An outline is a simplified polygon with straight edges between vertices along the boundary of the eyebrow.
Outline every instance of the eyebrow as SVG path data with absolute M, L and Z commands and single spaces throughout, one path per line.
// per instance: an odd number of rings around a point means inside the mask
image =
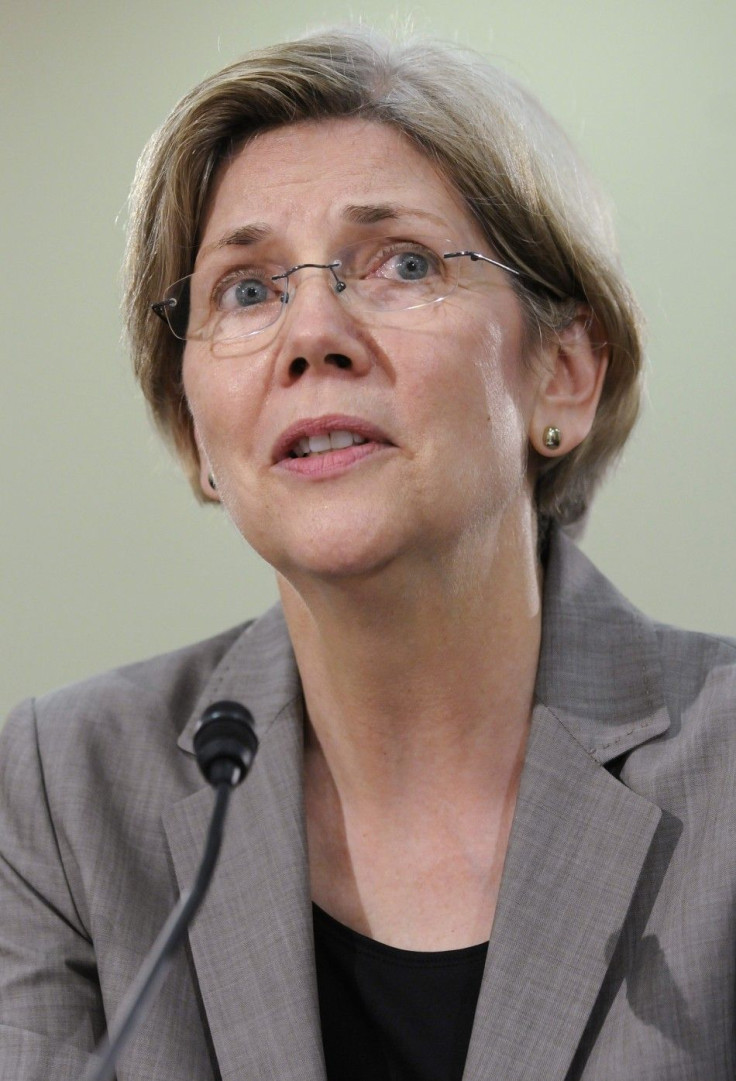
M 383 203 L 370 204 L 351 204 L 345 207 L 341 216 L 351 223 L 361 225 L 371 225 L 386 221 L 392 221 L 407 217 L 425 219 L 434 223 L 444 223 L 442 218 L 429 212 L 407 207 L 401 204 Z M 228 247 L 245 247 L 256 244 L 274 234 L 273 228 L 265 223 L 255 222 L 238 227 L 207 247 L 206 251 L 218 251 Z
M 426 219 L 435 223 L 444 223 L 443 219 L 439 216 L 423 210 L 411 208 L 401 204 L 383 203 L 375 204 L 351 204 L 345 207 L 342 213 L 343 217 L 352 223 L 360 225 L 370 225 L 385 221 L 395 220 L 408 217 Z
M 235 246 L 248 246 L 259 242 L 272 234 L 274 230 L 265 223 L 257 223 L 257 222 L 238 227 L 212 245 L 212 250 L 219 250 L 226 247 Z
M 366 204 L 360 205 L 352 204 L 345 207 L 342 216 L 351 223 L 369 225 L 388 220 L 394 220 L 406 213 L 406 208 L 393 204 L 383 203 L 381 204 Z

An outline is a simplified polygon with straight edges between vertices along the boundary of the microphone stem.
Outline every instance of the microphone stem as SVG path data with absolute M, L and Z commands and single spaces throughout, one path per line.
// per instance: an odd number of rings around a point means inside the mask
M 223 781 L 216 786 L 215 804 L 208 830 L 204 853 L 192 889 L 182 891 L 178 901 L 162 929 L 122 1002 L 108 1031 L 102 1058 L 93 1058 L 81 1081 L 112 1081 L 117 1059 L 123 1047 L 148 1011 L 148 1007 L 166 978 L 175 950 L 204 899 L 220 852 L 225 819 L 232 787 L 228 781 Z

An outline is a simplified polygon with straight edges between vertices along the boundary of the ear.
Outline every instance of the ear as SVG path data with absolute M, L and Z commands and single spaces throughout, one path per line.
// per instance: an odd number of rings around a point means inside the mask
M 588 309 L 582 307 L 569 325 L 558 331 L 555 338 L 543 355 L 543 374 L 539 382 L 528 437 L 532 446 L 543 457 L 557 457 L 568 453 L 582 442 L 591 430 L 603 386 L 608 363 L 608 349 L 597 322 Z
M 195 424 L 193 427 L 193 433 L 196 445 L 199 462 L 199 481 L 201 490 L 206 500 L 216 502 L 221 502 L 216 486 L 216 483 L 208 457 L 203 446 Z

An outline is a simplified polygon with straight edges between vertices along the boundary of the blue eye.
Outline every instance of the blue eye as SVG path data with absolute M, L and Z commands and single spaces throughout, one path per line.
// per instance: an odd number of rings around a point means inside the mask
M 260 304 L 269 300 L 270 296 L 269 288 L 262 280 L 250 278 L 252 279 L 244 279 L 236 283 L 233 288 L 233 297 L 235 304 L 241 307 L 248 307 Z
M 395 262 L 396 270 L 398 274 L 403 280 L 410 281 L 416 281 L 425 279 L 430 271 L 430 264 L 428 258 L 419 253 L 408 251 L 396 257 Z

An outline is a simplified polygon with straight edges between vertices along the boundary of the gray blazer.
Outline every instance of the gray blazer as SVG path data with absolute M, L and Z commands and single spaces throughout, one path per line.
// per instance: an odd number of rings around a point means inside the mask
M 324 1081 L 314 963 L 301 782 L 302 707 L 299 681 L 282 616 L 277 608 L 255 623 L 189 649 L 114 672 L 19 707 L 5 726 L 0 753 L 0 1078 L 4 1081 L 71 1081 L 78 1076 L 177 896 L 192 881 L 213 800 L 192 757 L 192 729 L 206 704 L 223 697 L 242 700 L 255 716 L 262 746 L 249 780 L 234 795 L 223 851 L 212 889 L 152 1013 L 118 1068 L 118 1081 Z M 543 643 L 530 739 L 465 1073 L 466 1081 L 612 1081 L 720 1081 L 736 1074 L 736 643 L 657 626 L 632 609 L 567 539 L 554 537 L 546 581 Z

